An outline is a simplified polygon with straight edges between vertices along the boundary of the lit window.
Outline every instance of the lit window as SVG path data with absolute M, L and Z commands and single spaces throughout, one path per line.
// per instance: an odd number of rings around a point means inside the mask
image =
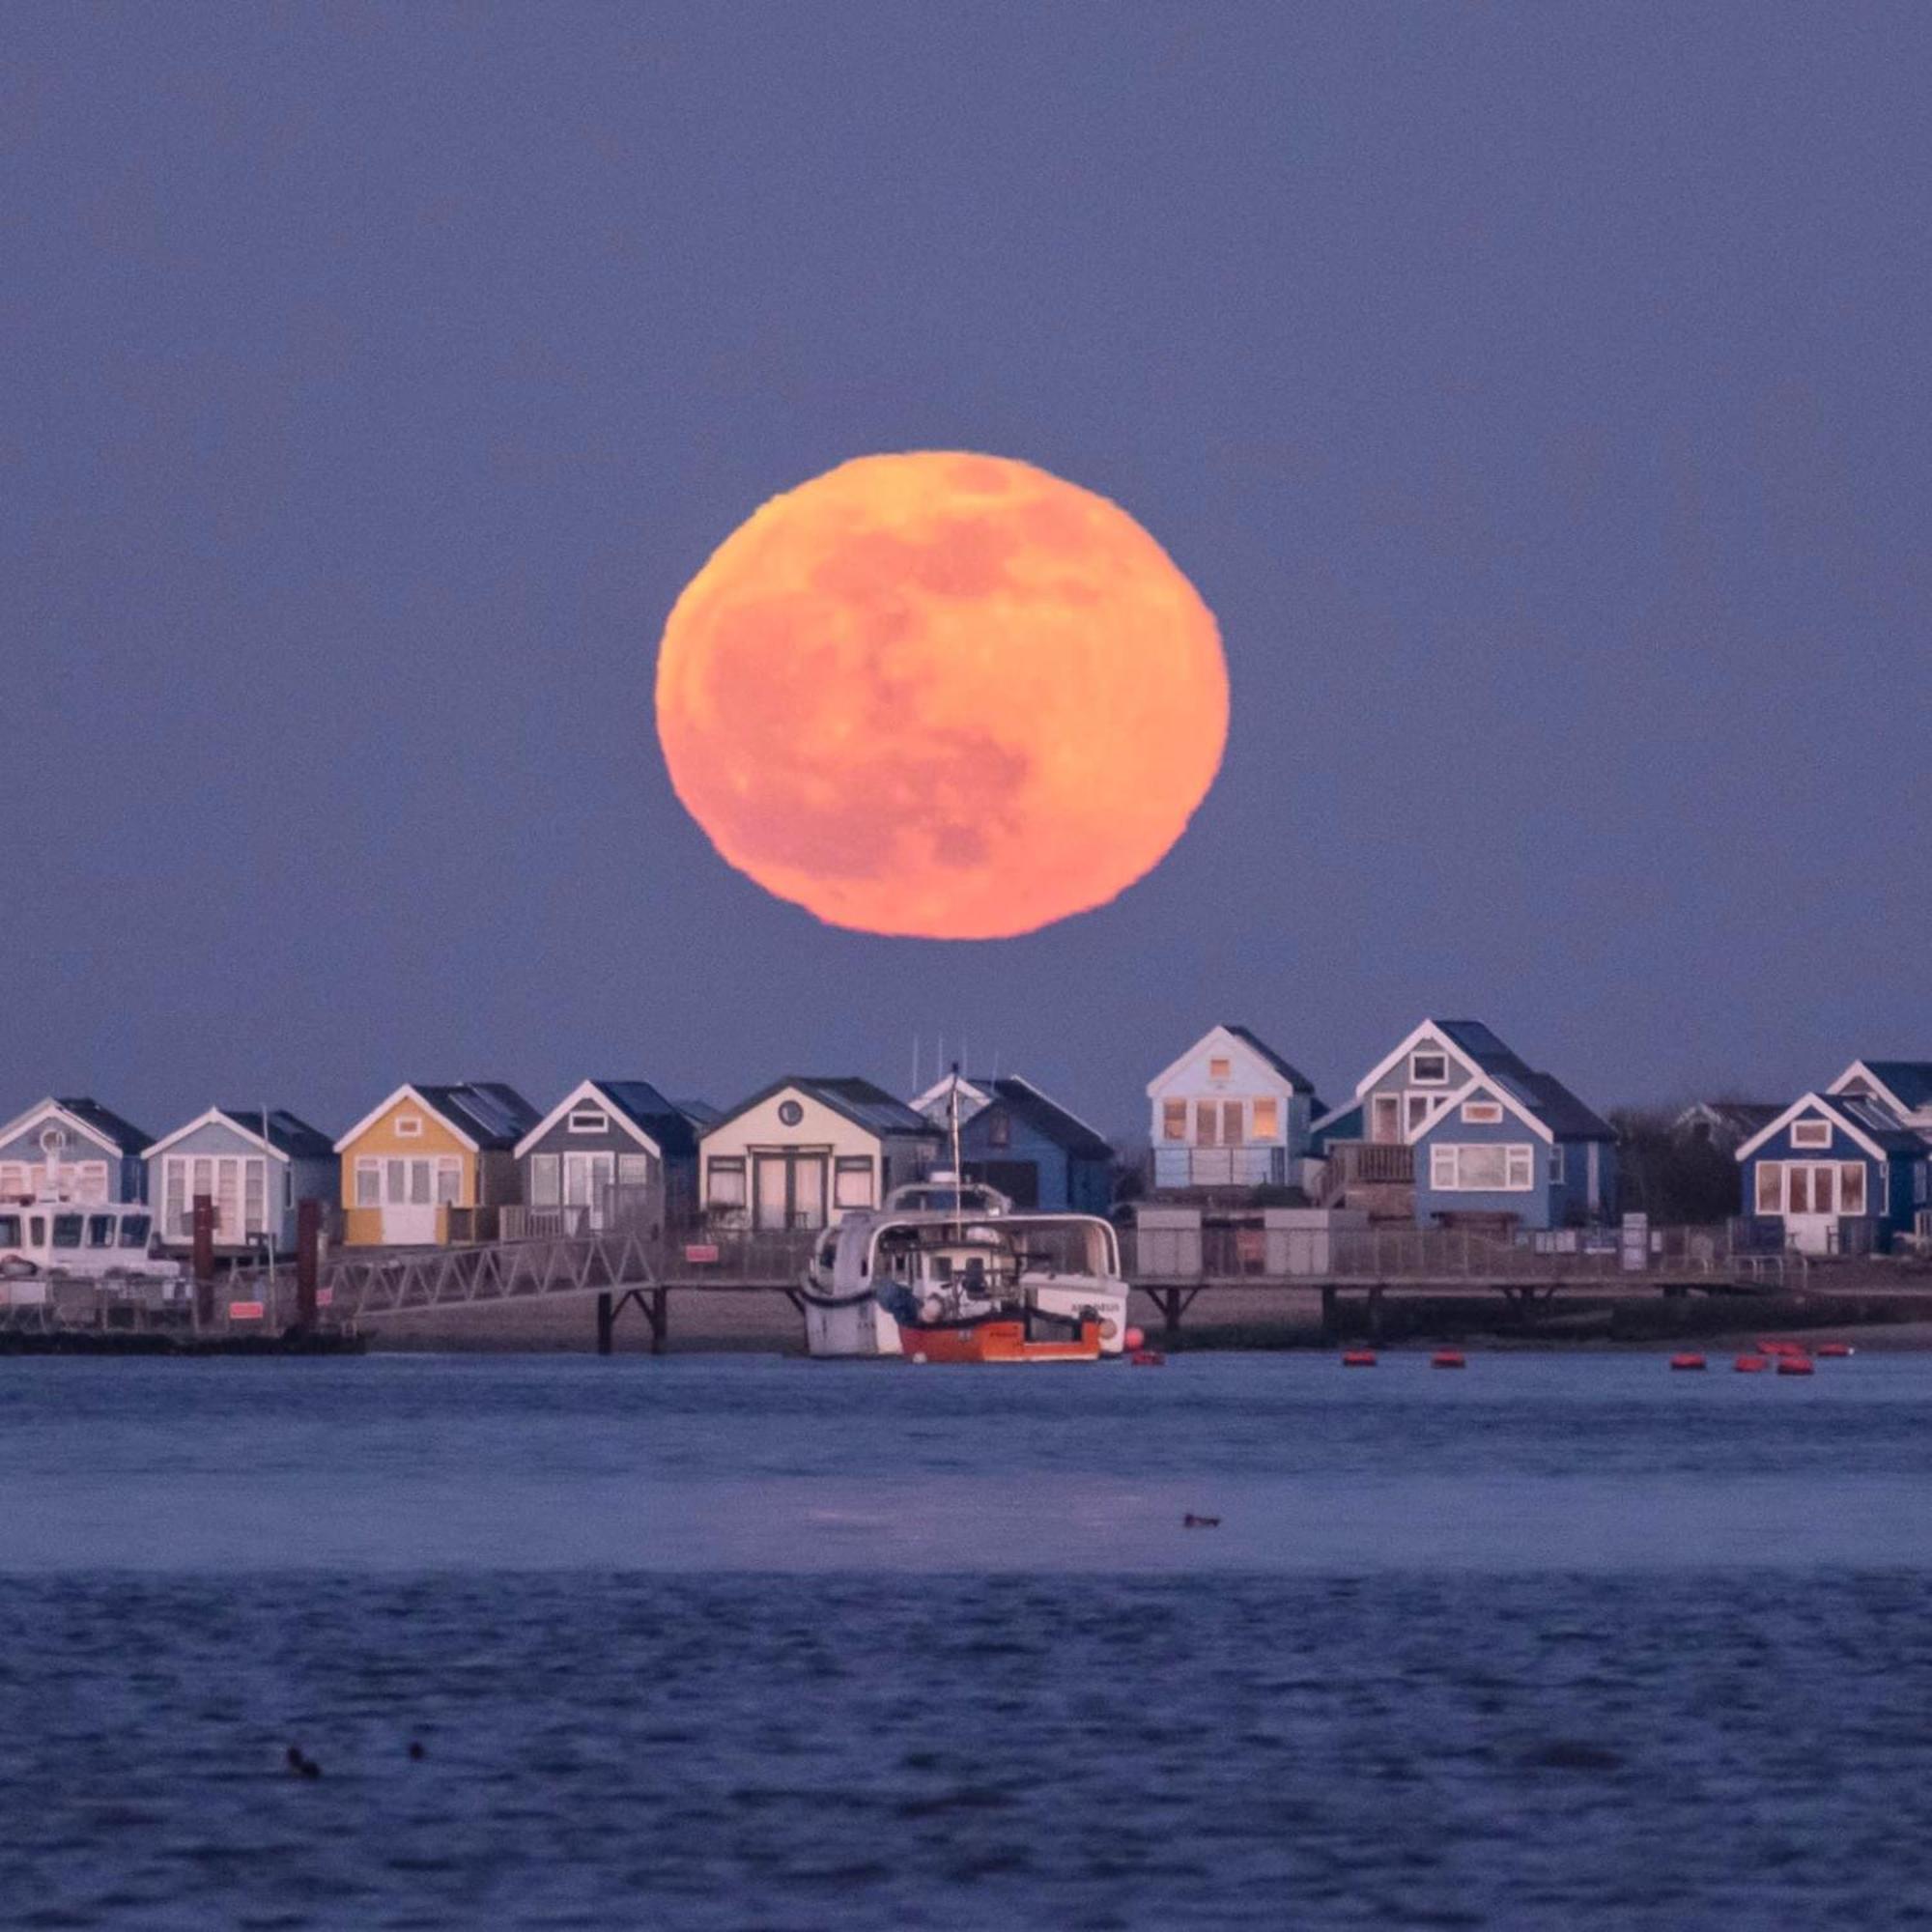
M 1500 1124 L 1505 1117 L 1500 1102 L 1472 1100 L 1464 1103 L 1461 1111 L 1463 1121 L 1469 1124 Z
M 1280 1102 L 1275 1098 L 1256 1098 L 1252 1105 L 1252 1138 L 1257 1142 L 1271 1142 L 1281 1138 L 1280 1120 Z
M 1442 1086 L 1447 1084 L 1449 1076 L 1447 1056 L 1440 1052 L 1418 1052 L 1411 1055 L 1410 1079 L 1417 1085 Z
M 1808 1149 L 1830 1148 L 1833 1136 L 1831 1122 L 1820 1119 L 1807 1119 L 1794 1122 L 1791 1131 L 1791 1139 L 1793 1147 Z
M 1209 1057 L 1208 1071 L 1209 1080 L 1226 1080 L 1232 1077 L 1232 1060 L 1226 1057 Z
M 712 1205 L 723 1207 L 744 1207 L 746 1200 L 745 1163 L 742 1157 L 714 1157 L 708 1164 L 708 1199 Z
M 420 1138 L 423 1132 L 423 1122 L 421 1117 L 414 1115 L 403 1115 L 397 1117 L 394 1122 L 394 1131 L 397 1138 Z
M 1183 1100 L 1168 1100 L 1162 1104 L 1162 1135 L 1164 1140 L 1170 1142 L 1185 1142 L 1187 1129 L 1187 1103 Z
M 1839 1169 L 1839 1214 L 1847 1216 L 1862 1216 L 1866 1210 L 1866 1170 L 1863 1163 L 1846 1163 Z
M 835 1177 L 835 1205 L 840 1208 L 865 1208 L 874 1204 L 873 1177 L 873 1162 L 867 1157 L 838 1157 Z
M 597 1134 L 608 1131 L 610 1124 L 608 1116 L 598 1109 L 580 1109 L 572 1112 L 568 1118 L 568 1131 L 572 1133 Z
M 1762 1162 L 1757 1165 L 1755 1192 L 1756 1211 L 1759 1215 L 1775 1216 L 1783 1214 L 1783 1167 L 1777 1162 Z

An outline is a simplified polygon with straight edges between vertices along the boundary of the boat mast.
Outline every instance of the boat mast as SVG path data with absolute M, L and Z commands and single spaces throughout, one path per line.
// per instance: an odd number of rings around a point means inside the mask
M 949 1117 L 955 1214 L 954 1238 L 963 1238 L 963 1170 L 961 1164 L 959 1107 L 960 1065 L 956 1062 L 952 1064 L 949 1106 Z

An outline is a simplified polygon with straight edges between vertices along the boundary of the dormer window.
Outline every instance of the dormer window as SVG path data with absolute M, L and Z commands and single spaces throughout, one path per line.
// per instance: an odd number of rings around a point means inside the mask
M 572 1111 L 569 1116 L 567 1125 L 569 1132 L 575 1134 L 602 1134 L 609 1130 L 610 1122 L 608 1115 L 600 1109 L 584 1108 Z
M 1411 1055 L 1410 1075 L 1413 1085 L 1444 1087 L 1449 1081 L 1449 1067 L 1447 1055 L 1439 1051 L 1419 1051 Z
M 987 1137 L 989 1146 L 998 1149 L 1009 1149 L 1011 1138 L 1011 1119 L 1003 1111 L 994 1114 L 987 1122 Z
M 397 1138 L 420 1138 L 423 1133 L 423 1121 L 419 1115 L 408 1114 L 396 1117 L 394 1123 L 394 1133 Z
M 1814 1149 L 1826 1149 L 1831 1146 L 1833 1134 L 1830 1122 L 1820 1119 L 1807 1119 L 1794 1122 L 1791 1132 L 1792 1145 L 1796 1148 Z
M 1218 1081 L 1224 1081 L 1232 1078 L 1232 1061 L 1230 1057 L 1209 1057 L 1208 1067 L 1208 1079 Z

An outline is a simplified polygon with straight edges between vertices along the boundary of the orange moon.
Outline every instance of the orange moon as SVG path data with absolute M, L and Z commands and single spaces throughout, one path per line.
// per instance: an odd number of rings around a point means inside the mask
M 885 934 L 973 940 L 1017 935 L 1108 902 L 1163 860 L 1210 786 L 1221 761 L 1230 712 L 1226 668 L 1214 617 L 1185 577 L 1136 521 L 1112 501 L 1016 460 L 956 452 L 915 452 L 857 458 L 767 502 L 724 541 L 678 599 L 664 633 L 655 686 L 659 733 L 676 793 L 725 860 L 767 890 L 836 925 Z

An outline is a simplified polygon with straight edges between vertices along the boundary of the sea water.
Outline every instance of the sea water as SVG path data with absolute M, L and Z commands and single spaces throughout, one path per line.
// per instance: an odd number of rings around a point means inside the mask
M 1397 1353 L 1365 1371 L 1309 1355 L 1177 1356 L 1165 1367 L 957 1370 L 748 1358 L 395 1357 L 307 1361 L 13 1360 L 0 1373 L 0 1920 L 7 1926 L 593 1927 L 1793 1926 L 1925 1924 L 1932 1906 L 1932 1356 L 1825 1361 L 1813 1378 L 1672 1375 L 1655 1355 L 1478 1355 L 1460 1373 Z

